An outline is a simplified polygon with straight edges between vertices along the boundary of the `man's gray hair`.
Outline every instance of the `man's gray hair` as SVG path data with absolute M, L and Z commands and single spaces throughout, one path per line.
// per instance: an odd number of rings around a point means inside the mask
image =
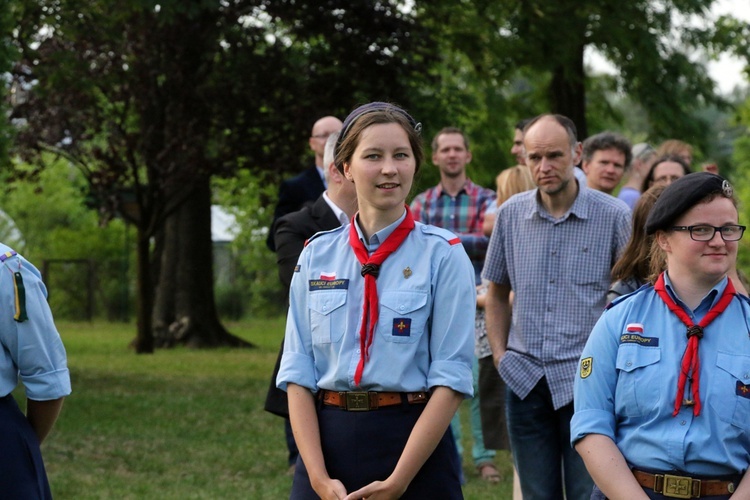
M 329 176 L 328 169 L 329 165 L 334 162 L 335 149 L 336 145 L 340 132 L 337 131 L 330 134 L 326 142 L 324 147 L 323 166 L 324 175 L 327 185 L 329 181 Z

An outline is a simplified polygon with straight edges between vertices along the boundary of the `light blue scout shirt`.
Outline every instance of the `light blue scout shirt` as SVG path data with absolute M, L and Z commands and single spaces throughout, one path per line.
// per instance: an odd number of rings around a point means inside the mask
M 0 244 L 0 253 L 3 257 L 0 266 L 0 397 L 7 395 L 16 388 L 19 378 L 24 384 L 27 398 L 38 401 L 53 400 L 70 394 L 71 388 L 64 347 L 55 326 L 47 301 L 47 293 L 39 272 L 33 265 L 18 255 L 5 245 Z M 24 289 L 26 313 L 27 319 L 19 322 L 14 319 L 17 295 L 14 285 L 14 273 L 20 273 Z
M 385 391 L 406 392 L 425 391 L 437 386 L 446 386 L 469 397 L 473 394 L 471 365 L 473 357 L 475 298 L 474 271 L 462 245 L 449 243 L 456 236 L 445 230 L 415 222 L 415 227 L 399 247 L 382 264 L 377 282 L 379 305 L 379 316 L 360 388 L 354 385 L 354 373 L 360 358 L 359 334 L 363 309 L 364 279 L 359 272 L 361 267 L 349 243 L 349 225 L 316 235 L 301 253 L 292 281 L 283 355 L 277 379 L 277 386 L 284 390 L 290 381 L 316 392 L 320 389 L 339 391 Z M 366 246 L 371 253 L 402 222 L 403 218 L 372 236 Z
M 677 470 L 696 475 L 717 476 L 743 473 L 750 464 L 750 305 L 745 298 L 735 297 L 724 312 L 705 328 L 703 338 L 699 341 L 701 414 L 694 417 L 693 407 L 683 405 L 677 416 L 672 417 L 680 364 L 687 344 L 686 327 L 650 286 L 615 301 L 596 324 L 584 349 L 575 382 L 575 413 L 571 423 L 571 439 L 572 445 L 589 433 L 602 434 L 613 439 L 629 464 L 634 467 L 664 472 Z M 727 283 L 726 278 L 710 291 L 695 311 L 691 311 L 675 294 L 665 274 L 666 289 L 696 324 L 720 297 Z M 684 392 L 690 396 L 689 381 Z

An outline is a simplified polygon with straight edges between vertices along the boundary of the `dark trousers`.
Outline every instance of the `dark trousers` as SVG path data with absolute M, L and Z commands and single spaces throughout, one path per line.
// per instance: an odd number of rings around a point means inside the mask
M 374 481 L 386 479 L 393 471 L 414 425 L 426 406 L 419 404 L 413 405 L 405 404 L 364 412 L 348 412 L 329 406 L 322 406 L 319 402 L 318 416 L 322 447 L 326 468 L 331 478 L 340 480 L 350 493 Z M 417 474 L 401 498 L 420 500 L 426 499 L 451 500 L 463 498 L 459 476 L 459 461 L 452 433 L 449 427 L 435 450 Z M 290 498 L 294 500 L 319 499 L 312 488 L 301 456 L 297 464 Z
M 42 458 L 38 439 L 27 419 L 20 410 L 11 394 L 0 399 L 0 498 L 7 500 L 24 500 L 51 499 L 52 497 Z

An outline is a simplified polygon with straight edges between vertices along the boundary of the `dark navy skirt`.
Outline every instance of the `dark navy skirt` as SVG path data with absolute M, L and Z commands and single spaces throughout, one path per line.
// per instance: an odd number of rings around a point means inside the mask
M 409 403 L 363 412 L 349 412 L 330 406 L 321 405 L 318 401 L 318 416 L 323 454 L 327 471 L 331 478 L 340 480 L 350 493 L 375 481 L 385 480 L 394 470 L 414 426 L 426 405 Z M 460 464 L 454 440 L 449 426 L 437 447 L 414 478 L 401 499 L 443 499 L 450 500 L 463 498 L 460 481 Z M 312 488 L 302 458 L 298 457 L 290 499 L 295 500 L 314 500 L 319 498 Z
M 11 394 L 0 398 L 0 497 L 6 500 L 24 500 L 51 499 L 52 497 L 42 458 L 38 439 L 27 419 L 20 410 Z

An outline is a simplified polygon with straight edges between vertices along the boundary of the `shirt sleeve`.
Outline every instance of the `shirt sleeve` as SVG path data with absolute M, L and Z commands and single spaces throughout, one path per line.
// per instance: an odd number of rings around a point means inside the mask
M 630 213 L 625 211 L 620 211 L 617 215 L 615 223 L 616 228 L 614 232 L 614 236 L 612 258 L 611 266 L 613 266 L 622 253 L 630 237 L 632 229 L 632 225 Z
M 47 293 L 38 270 L 28 262 L 19 257 L 13 257 L 5 261 L 0 267 L 0 299 L 2 303 L 2 314 L 0 318 L 0 342 L 4 348 L 4 353 L 0 354 L 0 367 L 4 364 L 1 356 L 9 358 L 25 388 L 26 396 L 30 399 L 38 401 L 54 400 L 72 393 L 65 349 L 55 325 L 47 300 Z M 25 306 L 27 319 L 17 321 L 14 317 L 15 308 Z M 14 273 L 21 276 L 14 279 Z
M 614 310 L 607 310 L 599 319 L 593 329 L 581 356 L 574 383 L 574 415 L 571 421 L 571 446 L 588 434 L 601 434 L 609 437 L 615 442 L 616 423 L 615 414 L 615 390 L 617 382 L 616 361 L 619 343 L 614 319 L 618 316 Z
M 427 379 L 428 387 L 447 386 L 469 398 L 473 395 L 472 365 L 474 352 L 474 316 L 476 305 L 476 292 L 473 267 L 464 250 L 460 245 L 451 245 L 445 255 L 438 261 L 434 282 L 434 289 L 432 319 L 430 327 L 430 351 L 432 359 Z
M 507 218 L 502 215 L 507 212 L 505 205 L 498 209 L 495 224 L 489 244 L 482 273 L 482 278 L 495 283 L 502 284 L 508 284 L 510 280 L 508 274 L 507 262 L 505 254 L 505 225 Z
M 283 353 L 276 381 L 277 387 L 285 391 L 289 382 L 308 388 L 313 392 L 317 392 L 317 382 L 315 371 L 311 332 L 310 317 L 308 313 L 308 305 L 309 295 L 306 288 L 308 281 L 307 277 L 310 256 L 309 247 L 305 247 L 300 256 L 300 271 L 293 273 L 290 290 L 290 303 L 287 318 Z

